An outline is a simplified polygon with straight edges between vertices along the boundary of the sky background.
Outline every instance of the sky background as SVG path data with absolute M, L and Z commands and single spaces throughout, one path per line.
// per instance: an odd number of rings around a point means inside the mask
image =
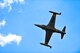
M 6 35 L 10 33 L 13 34 L 17 34 L 22 37 L 22 39 L 19 45 L 17 46 L 18 45 L 14 42 L 13 42 L 9 44 L 7 44 L 3 47 L 0 46 L 0 53 L 10 53 L 8 52 L 15 53 L 80 53 L 80 23 L 79 25 L 80 19 L 80 0 L 32 0 L 34 1 L 30 0 L 20 0 L 25 2 L 22 3 L 18 2 L 14 2 L 15 1 L 13 0 L 12 0 L 13 2 L 13 3 L 7 3 L 10 5 L 7 5 L 2 8 L 2 6 L 0 6 L 0 20 L 5 20 L 6 22 L 5 26 L 1 27 L 0 30 L 0 34 L 4 34 L 4 36 L 8 36 Z M 54 33 L 53 34 L 53 35 L 50 40 L 49 45 L 53 46 L 52 47 L 52 49 L 49 48 L 44 46 L 40 45 L 41 42 L 44 42 L 45 38 L 45 31 L 33 25 L 36 24 L 43 24 L 47 25 L 49 21 L 51 18 L 52 14 L 48 12 L 51 11 L 49 10 L 57 12 L 61 12 L 62 14 L 57 16 L 56 19 L 56 23 L 55 27 L 61 30 L 62 30 L 63 27 L 66 26 L 66 34 L 63 39 L 62 41 L 60 38 L 60 34 Z M 1 0 L 0 1 L 0 3 L 2 3 L 5 1 Z

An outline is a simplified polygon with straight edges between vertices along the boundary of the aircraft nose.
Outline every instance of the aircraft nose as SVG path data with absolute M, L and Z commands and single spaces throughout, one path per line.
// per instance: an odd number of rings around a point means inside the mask
M 33 24 L 36 26 L 41 28 L 42 26 L 37 24 Z
M 33 25 L 37 26 L 39 25 L 35 24 Z
M 33 25 L 40 27 L 40 25 L 36 24 Z

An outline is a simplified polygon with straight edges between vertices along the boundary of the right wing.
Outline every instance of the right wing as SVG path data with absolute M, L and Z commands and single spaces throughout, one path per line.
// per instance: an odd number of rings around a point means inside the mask
M 49 45 L 48 44 L 48 43 L 52 35 L 52 32 L 48 31 L 46 31 L 45 41 L 45 44 Z

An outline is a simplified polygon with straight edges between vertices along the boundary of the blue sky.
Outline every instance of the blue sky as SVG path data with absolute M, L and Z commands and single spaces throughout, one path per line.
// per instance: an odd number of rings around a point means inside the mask
M 80 1 L 78 0 L 49 0 L 51 1 L 47 0 L 33 0 L 35 1 L 29 0 L 24 0 L 24 2 L 22 3 L 12 2 L 14 3 L 9 3 L 10 5 L 3 8 L 0 5 L 0 20 L 5 20 L 6 22 L 5 26 L 1 27 L 0 30 L 0 34 L 4 34 L 4 36 L 8 36 L 6 35 L 10 33 L 13 34 L 17 34 L 21 36 L 22 38 L 22 39 L 19 45 L 17 46 L 18 45 L 14 42 L 13 42 L 9 44 L 7 44 L 3 47 L 0 46 L 0 53 L 9 53 L 7 52 L 16 53 L 45 53 L 43 52 L 48 53 L 80 53 L 80 30 L 79 32 L 80 23 L 79 25 L 80 19 L 80 11 L 79 13 L 80 9 Z M 52 14 L 48 12 L 51 10 L 57 12 L 61 12 L 62 14 L 58 16 L 57 15 L 56 22 L 56 28 L 60 29 L 61 31 L 62 29 L 66 24 L 67 29 L 66 30 L 66 35 L 65 35 L 63 40 L 60 39 L 60 34 L 58 34 L 54 33 L 50 40 L 49 45 L 53 46 L 52 47 L 52 49 L 46 47 L 39 44 L 40 42 L 44 42 L 45 38 L 45 31 L 44 31 L 39 28 L 33 25 L 36 24 L 43 24 L 47 25 L 52 15 Z M 5 2 L 2 0 L 0 0 L 0 3 Z M 20 1 L 18 0 L 17 0 L 18 2 Z M 10 9 L 11 6 L 11 11 Z M 11 0 L 13 1 L 15 0 Z

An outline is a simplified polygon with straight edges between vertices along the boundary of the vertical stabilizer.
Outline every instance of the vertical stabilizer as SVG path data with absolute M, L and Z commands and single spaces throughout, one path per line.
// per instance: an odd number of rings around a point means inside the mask
M 63 33 L 61 33 L 61 39 L 63 39 L 65 33 L 66 34 L 65 32 L 66 28 L 66 27 L 65 25 L 64 28 L 62 30 Z

